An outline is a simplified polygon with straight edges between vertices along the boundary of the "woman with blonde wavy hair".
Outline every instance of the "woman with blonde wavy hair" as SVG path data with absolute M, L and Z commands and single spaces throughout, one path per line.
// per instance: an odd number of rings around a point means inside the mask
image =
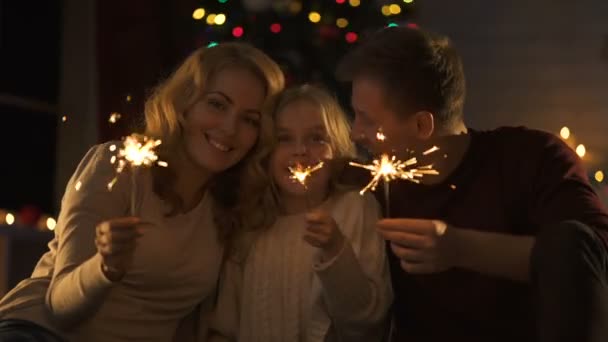
M 157 153 L 170 164 L 167 168 L 153 167 L 137 171 L 137 217 L 128 217 L 131 187 L 128 175 L 121 175 L 111 192 L 105 186 L 114 175 L 109 148 L 115 141 L 95 146 L 83 158 L 67 186 L 53 240 L 49 245 L 50 250 L 40 260 L 31 277 L 20 283 L 0 301 L 0 341 L 172 341 L 180 323 L 195 308 L 206 308 L 212 303 L 225 247 L 230 242 L 240 224 L 226 218 L 229 213 L 253 226 L 264 224 L 265 218 L 256 208 L 264 200 L 265 177 L 260 163 L 271 141 L 272 119 L 267 110 L 284 84 L 283 74 L 277 64 L 262 52 L 250 46 L 236 43 L 225 43 L 215 47 L 198 49 L 169 77 L 159 85 L 147 102 L 145 110 L 146 135 L 163 140 Z M 204 336 L 204 326 L 199 328 Z
M 264 164 L 273 184 L 265 190 L 273 200 L 261 210 L 268 213 L 270 224 L 249 231 L 247 243 L 240 243 L 226 263 L 220 283 L 218 301 L 210 322 L 210 335 L 213 341 L 266 342 L 296 341 L 319 342 L 348 341 L 379 341 L 384 337 L 387 312 L 392 300 L 388 269 L 383 240 L 376 232 L 375 224 L 379 217 L 379 207 L 374 197 L 340 185 L 334 161 L 353 158 L 355 153 L 354 147 L 349 138 L 349 125 L 337 101 L 322 88 L 305 85 L 284 91 L 274 109 L 276 144 Z M 324 166 L 312 174 L 303 185 L 293 179 L 290 169 L 296 165 L 313 166 L 323 161 Z

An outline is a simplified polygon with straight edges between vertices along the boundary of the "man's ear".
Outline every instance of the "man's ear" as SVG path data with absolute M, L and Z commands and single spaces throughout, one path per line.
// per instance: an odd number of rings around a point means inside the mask
M 425 111 L 420 111 L 415 114 L 416 129 L 417 129 L 416 135 L 418 139 L 423 140 L 427 140 L 433 135 L 434 131 L 434 116 L 431 112 Z

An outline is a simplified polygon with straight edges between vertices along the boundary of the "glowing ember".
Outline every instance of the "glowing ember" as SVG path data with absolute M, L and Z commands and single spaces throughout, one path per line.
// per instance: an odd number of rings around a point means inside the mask
M 119 113 L 111 113 L 111 114 L 108 119 L 108 122 L 113 124 L 117 122 L 121 117 L 121 114 Z
M 288 168 L 291 174 L 290 179 L 296 180 L 302 185 L 306 188 L 306 181 L 309 176 L 316 171 L 322 168 L 324 164 L 323 162 L 319 162 L 319 163 L 313 166 L 308 166 L 304 167 L 302 164 L 298 164 L 294 167 L 290 167 Z
M 423 155 L 427 155 L 439 150 L 439 147 L 435 146 L 434 146 L 427 150 L 428 151 L 423 152 Z

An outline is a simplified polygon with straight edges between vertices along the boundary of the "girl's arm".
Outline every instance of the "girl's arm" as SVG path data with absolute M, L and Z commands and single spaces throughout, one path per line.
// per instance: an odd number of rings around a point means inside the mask
M 346 206 L 350 212 L 344 216 L 348 218 L 339 224 L 352 226 L 341 228 L 346 238 L 341 251 L 331 260 L 315 263 L 313 267 L 322 284 L 324 300 L 327 305 L 334 329 L 343 341 L 368 341 L 381 340 L 387 327 L 386 323 L 387 313 L 392 301 L 392 292 L 384 242 L 375 230 L 375 224 L 379 217 L 379 206 L 373 197 L 369 196 L 362 197 L 357 194 L 348 194 L 356 203 L 361 203 L 358 207 L 352 206 Z
M 206 342 L 237 341 L 239 330 L 240 308 L 240 298 L 242 278 L 242 266 L 229 259 L 225 263 L 220 278 L 217 298 L 213 298 L 215 302 L 210 304 L 210 310 L 201 312 L 199 326 L 205 328 L 199 328 L 199 341 Z

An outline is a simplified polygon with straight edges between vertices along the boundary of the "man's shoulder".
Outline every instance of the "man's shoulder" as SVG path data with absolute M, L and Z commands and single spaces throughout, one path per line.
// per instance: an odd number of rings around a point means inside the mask
M 554 134 L 544 131 L 521 126 L 505 126 L 485 131 L 476 131 L 477 140 L 488 147 L 499 149 L 495 152 L 507 152 L 512 151 L 519 155 L 527 155 L 542 154 L 550 150 L 557 151 L 562 151 L 569 152 L 571 150 L 566 143 Z
M 490 130 L 478 132 L 480 136 L 490 138 L 498 141 L 519 142 L 524 142 L 528 143 L 532 142 L 542 144 L 540 145 L 555 143 L 561 141 L 556 135 L 548 132 L 523 126 L 503 126 Z

